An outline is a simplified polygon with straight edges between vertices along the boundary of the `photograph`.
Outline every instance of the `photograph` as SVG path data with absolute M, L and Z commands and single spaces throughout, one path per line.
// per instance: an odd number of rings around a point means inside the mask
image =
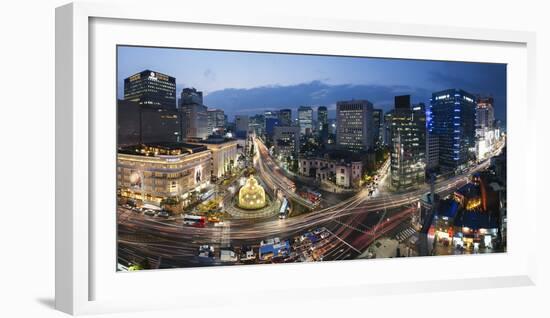
M 506 165 L 507 64 L 497 63 L 409 59 L 369 56 L 350 56 L 117 45 L 116 50 L 116 150 L 116 211 L 110 211 L 117 222 L 116 270 L 120 272 L 175 268 L 362 260 L 436 256 L 472 257 L 476 254 L 507 253 L 507 188 Z

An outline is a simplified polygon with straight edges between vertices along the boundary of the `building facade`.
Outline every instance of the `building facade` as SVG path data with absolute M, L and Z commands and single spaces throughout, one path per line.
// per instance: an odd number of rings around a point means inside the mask
M 275 126 L 274 129 L 273 143 L 276 154 L 283 158 L 291 157 L 296 159 L 300 149 L 300 128 L 295 126 Z
M 475 151 L 475 116 L 477 104 L 474 95 L 459 89 L 450 89 L 433 93 L 427 113 L 428 130 L 428 134 L 437 136 L 438 140 L 438 163 L 441 169 L 447 171 L 454 171 L 465 167 L 471 156 Z
M 355 160 L 349 156 L 336 158 L 328 154 L 320 156 L 300 157 L 298 161 L 298 170 L 299 174 L 310 177 L 312 177 L 322 182 L 329 182 L 341 187 L 349 188 L 352 187 L 359 187 L 362 175 L 363 162 L 360 160 Z
M 309 135 L 313 133 L 313 111 L 311 107 L 305 106 L 300 106 L 298 109 L 298 121 L 300 129 L 300 134 L 303 135 Z
M 184 104 L 180 106 L 180 110 L 182 118 L 182 129 L 184 138 L 196 138 L 205 139 L 209 135 L 208 120 L 208 116 L 207 107 L 203 105 L 197 104 Z
M 203 92 L 199 91 L 194 88 L 183 88 L 180 95 L 179 105 L 185 105 L 194 104 L 203 105 Z
M 327 107 L 323 106 L 319 106 L 317 112 L 317 120 L 319 139 L 322 144 L 326 144 L 328 142 L 329 130 L 328 110 Z
M 337 102 L 337 108 L 336 112 L 337 122 L 337 132 L 336 134 L 337 146 L 343 149 L 354 150 L 367 150 L 373 147 L 373 104 L 367 100 L 352 100 L 350 101 L 341 101 Z
M 395 100 L 395 109 L 393 113 L 391 124 L 391 146 L 390 157 L 391 185 L 393 189 L 402 190 L 417 186 L 424 183 L 425 178 L 426 156 L 426 126 L 425 105 L 422 104 L 412 107 L 410 103 L 410 96 L 406 95 L 407 99 L 399 95 Z
M 175 78 L 155 71 L 145 70 L 124 79 L 124 100 L 135 102 L 140 105 L 145 105 L 170 109 L 176 109 L 176 83 Z
M 202 102 L 202 93 L 193 88 L 183 88 L 181 94 L 179 104 L 179 109 L 181 116 L 183 139 L 188 138 L 196 138 L 205 139 L 210 133 L 208 124 L 209 120 L 208 109 Z
M 217 179 L 222 177 L 233 171 L 236 165 L 237 159 L 237 141 L 233 139 L 228 139 L 220 137 L 218 138 L 212 138 L 196 143 L 205 147 L 211 152 L 211 157 L 210 176 Z
M 281 126 L 291 126 L 292 122 L 292 110 L 290 109 L 282 109 L 278 112 L 279 124 Z
M 383 113 L 382 109 L 373 109 L 373 142 L 375 146 L 379 146 L 382 145 L 383 141 L 383 133 L 382 135 L 383 128 L 382 123 L 383 125 Z
M 439 140 L 437 135 L 427 133 L 426 136 L 426 170 L 431 171 L 435 170 L 439 165 Z
M 181 125 L 181 120 L 179 112 L 175 109 L 169 109 L 160 107 L 145 105 L 141 105 L 136 102 L 120 100 L 117 103 L 117 134 L 118 138 L 117 145 L 133 145 L 143 143 L 170 142 L 178 142 L 182 140 Z
M 240 138 L 244 138 L 246 137 L 249 130 L 249 117 L 246 115 L 236 115 L 235 118 L 235 123 L 236 135 Z
M 177 197 L 183 200 L 187 200 L 190 192 L 199 190 L 209 182 L 209 173 L 211 169 L 212 153 L 204 146 L 177 143 L 179 144 L 147 145 L 139 145 L 120 148 L 117 157 L 117 189 L 122 197 L 138 200 L 158 206 L 164 198 Z
M 209 109 L 207 110 L 208 118 L 208 133 L 211 134 L 223 134 L 225 130 L 225 115 L 223 110 L 219 109 Z
M 476 105 L 476 129 L 489 129 L 493 128 L 494 123 L 495 119 L 494 114 L 494 99 L 491 97 L 478 97 Z

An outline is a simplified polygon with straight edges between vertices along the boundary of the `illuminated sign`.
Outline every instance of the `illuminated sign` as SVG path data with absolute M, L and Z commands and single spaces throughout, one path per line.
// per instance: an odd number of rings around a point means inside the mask
M 436 98 L 434 99 L 438 100 L 447 99 L 451 96 L 448 94 L 444 95 L 436 96 Z
M 463 96 L 463 99 L 469 102 L 473 102 L 475 101 L 471 98 L 466 96 Z
M 166 75 L 158 73 L 152 72 L 151 71 L 148 79 L 158 81 L 156 80 L 164 81 L 168 81 L 169 79 L 170 78 Z
M 141 77 L 142 76 L 138 73 L 139 74 L 132 75 L 129 79 L 130 82 L 133 82 L 140 79 Z

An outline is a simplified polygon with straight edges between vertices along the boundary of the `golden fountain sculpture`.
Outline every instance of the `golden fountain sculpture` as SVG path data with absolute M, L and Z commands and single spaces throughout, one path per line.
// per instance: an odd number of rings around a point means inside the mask
M 238 202 L 238 206 L 241 208 L 251 210 L 259 209 L 265 207 L 266 203 L 265 192 L 262 186 L 258 184 L 258 182 L 251 174 L 244 186 L 242 186 L 239 192 Z

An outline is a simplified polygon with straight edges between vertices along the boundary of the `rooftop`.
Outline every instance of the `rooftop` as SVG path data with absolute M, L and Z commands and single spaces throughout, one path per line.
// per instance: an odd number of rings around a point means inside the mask
M 122 147 L 118 149 L 118 153 L 121 154 L 137 155 L 153 157 L 158 156 L 166 155 L 167 156 L 172 156 L 196 153 L 207 150 L 206 146 L 197 144 L 179 143 L 162 142 L 160 143 L 154 143 L 140 144 Z

